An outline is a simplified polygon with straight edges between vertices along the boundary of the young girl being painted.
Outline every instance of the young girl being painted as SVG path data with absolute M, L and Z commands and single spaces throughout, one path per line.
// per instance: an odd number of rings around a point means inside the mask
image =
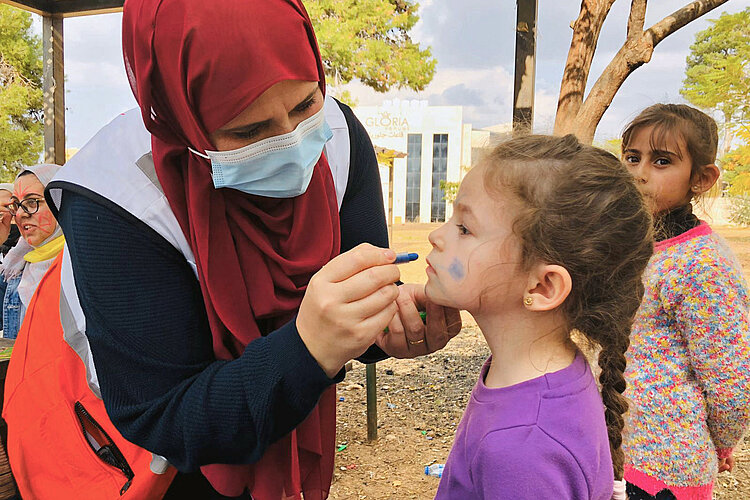
M 656 231 L 655 252 L 644 275 L 645 296 L 633 326 L 626 375 L 630 403 L 624 447 L 626 458 L 625 476 L 631 499 L 644 498 L 642 490 L 651 495 L 668 488 L 677 499 L 710 499 L 716 471 L 731 470 L 733 464 L 732 449 L 740 440 L 750 421 L 750 338 L 748 334 L 748 291 L 739 265 L 724 241 L 692 213 L 691 200 L 707 192 L 719 178 L 719 171 L 715 164 L 718 138 L 714 119 L 687 105 L 657 104 L 642 111 L 627 127 L 623 135 L 622 158 L 653 211 Z
M 437 499 L 580 499 L 609 500 L 613 494 L 613 479 L 623 477 L 621 434 L 627 404 L 622 394 L 625 388 L 623 374 L 631 324 L 643 294 L 641 275 L 652 253 L 652 221 L 641 196 L 624 166 L 612 154 L 579 143 L 572 135 L 563 137 L 529 136 L 501 144 L 467 174 L 460 187 L 451 220 L 430 235 L 426 293 L 432 302 L 470 311 L 482 331 L 492 355 L 484 365 L 457 432 L 437 494 Z M 573 331 L 599 349 L 601 395 L 585 357 L 570 338 Z

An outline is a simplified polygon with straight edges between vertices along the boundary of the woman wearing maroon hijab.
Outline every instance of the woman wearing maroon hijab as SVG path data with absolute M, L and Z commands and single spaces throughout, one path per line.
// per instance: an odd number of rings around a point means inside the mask
M 97 190 L 95 181 L 75 181 L 74 171 L 52 183 L 51 189 L 62 192 L 57 215 L 67 238 L 72 272 L 103 399 L 113 423 L 129 441 L 165 458 L 180 471 L 167 498 L 326 499 L 332 478 L 335 437 L 335 383 L 343 379 L 343 364 L 356 356 L 365 361 L 422 355 L 441 348 L 461 328 L 457 312 L 427 303 L 421 287 L 393 285 L 400 276 L 387 242 L 378 172 L 371 145 L 361 125 L 345 105 L 325 100 L 341 110 L 351 142 L 351 165 L 340 196 L 323 146 L 333 135 L 324 115 L 324 69 L 309 17 L 299 0 L 127 0 L 123 9 L 123 45 L 126 69 L 144 123 L 150 135 L 151 154 L 135 161 L 145 174 L 149 163 L 181 235 L 165 231 L 146 214 L 154 205 L 134 209 L 138 202 L 125 195 L 130 181 Z M 129 119 L 123 118 L 104 129 L 79 154 L 78 166 L 111 146 L 113 151 L 131 147 L 130 132 L 118 128 Z M 97 175 L 119 175 L 105 160 Z M 427 327 L 420 321 L 417 309 L 427 309 Z

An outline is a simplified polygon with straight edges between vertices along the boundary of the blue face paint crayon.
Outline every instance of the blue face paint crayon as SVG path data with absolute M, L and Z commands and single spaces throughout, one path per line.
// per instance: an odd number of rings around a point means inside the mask
M 406 263 L 414 261 L 418 259 L 418 254 L 416 253 L 410 253 L 406 252 L 404 253 L 400 253 L 396 255 L 395 264 L 399 264 Z

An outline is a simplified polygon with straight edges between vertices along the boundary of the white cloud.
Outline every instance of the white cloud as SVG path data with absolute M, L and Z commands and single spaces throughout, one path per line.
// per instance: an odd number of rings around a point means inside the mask
M 362 105 L 375 104 L 392 97 L 427 99 L 440 103 L 465 104 L 466 120 L 479 127 L 510 121 L 512 105 L 512 79 L 515 13 L 515 2 L 492 0 L 421 0 L 420 19 L 412 33 L 413 39 L 424 45 L 431 45 L 438 64 L 434 81 L 423 92 L 401 91 L 378 94 L 358 83 L 347 86 Z M 70 146 L 78 147 L 117 113 L 135 105 L 122 70 L 120 13 L 65 19 L 67 133 Z M 679 91 L 684 71 L 684 60 L 696 32 L 709 26 L 708 20 L 718 18 L 722 11 L 739 12 L 750 5 L 750 0 L 733 0 L 668 37 L 657 47 L 652 61 L 634 72 L 626 81 L 602 119 L 596 136 L 616 136 L 629 119 L 646 105 L 665 100 L 680 101 Z M 543 132 L 551 129 L 563 69 L 570 41 L 570 21 L 577 17 L 580 1 L 540 3 L 537 45 L 537 71 L 535 117 L 536 129 Z M 589 84 L 593 83 L 624 39 L 628 2 L 621 0 L 615 4 L 603 29 Z M 647 26 L 686 4 L 688 0 L 663 0 L 649 4 Z M 35 29 L 41 33 L 41 19 L 35 15 Z

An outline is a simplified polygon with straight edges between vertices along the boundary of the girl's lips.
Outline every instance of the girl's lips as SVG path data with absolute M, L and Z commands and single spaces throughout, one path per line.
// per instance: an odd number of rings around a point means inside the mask
M 431 265 L 429 261 L 425 261 L 427 262 L 426 272 L 429 273 L 435 273 L 435 271 L 434 269 Z

